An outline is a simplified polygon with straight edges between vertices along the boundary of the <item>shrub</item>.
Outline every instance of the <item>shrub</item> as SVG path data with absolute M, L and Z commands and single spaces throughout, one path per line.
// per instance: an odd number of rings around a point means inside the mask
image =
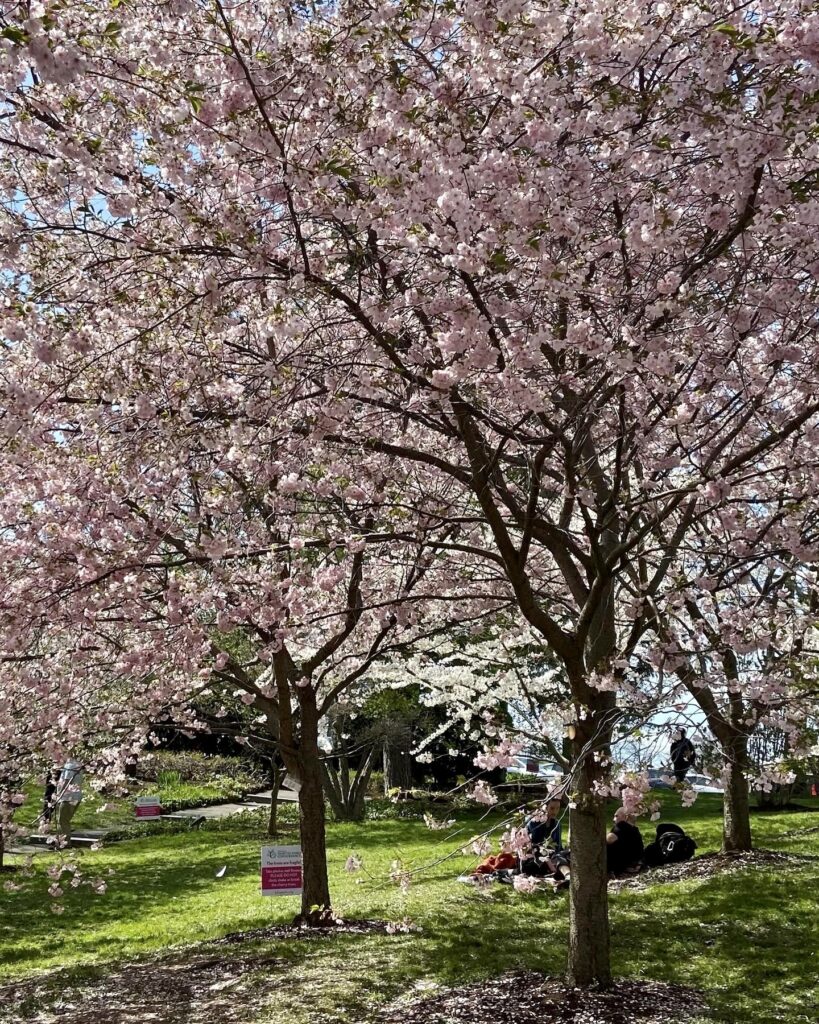
M 182 776 L 180 771 L 164 769 L 157 773 L 156 781 L 160 789 L 167 789 L 175 787 L 182 783 Z
M 383 771 L 372 771 L 367 789 L 367 795 L 374 798 L 383 797 L 384 791 L 384 776 Z
M 391 797 L 370 799 L 366 804 L 366 818 L 372 820 L 420 820 L 427 814 L 440 818 L 452 811 L 457 804 L 452 798 L 443 794 L 417 790 L 410 791 L 413 798 L 408 800 L 397 800 Z
M 180 782 L 197 783 L 207 783 L 219 776 L 229 777 L 240 781 L 244 788 L 251 789 L 265 786 L 267 781 L 264 775 L 254 763 L 249 760 L 221 755 L 206 755 L 196 751 L 175 751 L 163 750 L 143 754 L 137 764 L 137 778 L 164 785 L 159 776 L 164 774 L 168 779 L 168 787 Z M 169 779 L 171 775 L 179 776 L 174 782 Z

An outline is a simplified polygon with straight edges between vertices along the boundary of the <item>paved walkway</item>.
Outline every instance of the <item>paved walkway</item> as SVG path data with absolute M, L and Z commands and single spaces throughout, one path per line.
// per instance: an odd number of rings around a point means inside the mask
M 53 851 L 55 837 L 54 833 L 35 833 L 30 835 L 25 843 L 15 844 L 7 849 L 8 853 L 27 855 Z M 109 830 L 102 829 L 72 831 L 71 847 L 80 848 L 88 848 L 104 839 Z
M 271 804 L 272 799 L 272 789 L 250 794 L 245 798 L 246 802 L 263 803 Z M 288 789 L 279 789 L 278 802 L 298 802 L 298 795 L 295 791 Z
M 232 802 L 182 810 L 162 815 L 163 819 L 197 818 L 218 819 L 249 811 L 256 810 L 264 806 L 270 806 L 273 797 L 272 790 L 268 790 L 249 794 L 240 803 Z M 279 791 L 278 802 L 297 802 L 299 796 L 293 791 L 283 789 Z

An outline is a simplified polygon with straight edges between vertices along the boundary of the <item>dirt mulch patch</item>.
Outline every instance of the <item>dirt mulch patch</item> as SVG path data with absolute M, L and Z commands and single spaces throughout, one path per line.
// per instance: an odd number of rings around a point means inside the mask
M 754 850 L 747 853 L 733 854 L 710 853 L 695 857 L 691 861 L 654 868 L 633 877 L 613 879 L 609 882 L 609 890 L 614 892 L 626 889 L 644 890 L 656 884 L 693 879 L 704 879 L 753 867 L 771 868 L 789 868 L 819 861 L 815 856 L 768 850 Z
M 508 1021 L 517 1024 L 678 1024 L 705 1010 L 705 1004 L 700 992 L 679 986 L 639 981 L 619 981 L 605 991 L 571 989 L 559 980 L 533 972 L 513 972 L 494 979 L 453 989 L 441 994 L 407 1003 L 395 1003 L 377 1018 L 384 1024 L 485 1024 L 492 1021 Z
M 244 953 L 239 949 L 223 949 L 260 940 L 291 939 L 310 941 L 339 935 L 385 933 L 393 926 L 381 920 L 344 921 L 334 927 L 312 928 L 277 926 L 234 933 L 216 940 L 135 962 L 118 965 L 109 973 L 82 981 L 73 980 L 66 971 L 58 971 L 0 988 L 0 1022 L 31 1022 L 35 1024 L 212 1024 L 247 1024 L 250 1006 L 262 1007 L 265 997 L 287 982 L 288 972 L 295 969 L 290 959 L 273 956 L 261 950 Z
M 217 1021 L 221 1024 L 246 1024 L 247 1014 L 243 992 L 251 990 L 254 1001 L 262 990 L 270 991 L 277 983 L 275 967 L 288 963 L 280 958 L 260 955 L 255 957 L 188 955 L 183 959 L 166 959 L 124 966 L 100 979 L 78 984 L 68 984 L 59 996 L 55 996 L 53 984 L 43 980 L 22 983 L 0 989 L 0 1020 L 31 1021 L 40 1024 L 117 1024 L 188 1024 Z M 257 973 L 264 970 L 274 975 L 267 981 Z
M 257 940 L 300 939 L 305 940 L 329 937 L 344 934 L 364 935 L 378 933 L 388 933 L 392 927 L 388 922 L 379 920 L 343 920 L 336 925 L 325 927 L 302 927 L 291 925 L 281 925 L 239 932 L 231 933 L 219 939 L 208 941 L 209 946 L 240 944 Z

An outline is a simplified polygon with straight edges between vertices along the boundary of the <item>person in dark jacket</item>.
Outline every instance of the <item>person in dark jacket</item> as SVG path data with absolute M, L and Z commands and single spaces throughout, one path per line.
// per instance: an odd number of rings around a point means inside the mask
M 545 808 L 546 818 L 542 820 L 535 816 L 528 820 L 526 826 L 532 845 L 534 854 L 538 855 L 542 847 L 548 844 L 558 853 L 562 850 L 560 814 L 561 816 L 561 801 L 557 799 L 548 800 Z
M 46 777 L 43 801 L 43 806 L 41 816 L 41 820 L 45 823 L 49 822 L 52 818 L 54 807 L 54 797 L 57 787 L 57 772 L 53 769 L 49 769 Z
M 634 823 L 634 817 L 628 814 L 622 806 L 615 814 L 613 827 L 606 837 L 607 848 L 607 870 L 610 875 L 619 875 L 633 870 L 640 864 L 643 855 L 644 845 L 641 833 Z
M 696 757 L 695 747 L 687 737 L 685 728 L 680 728 L 671 746 L 670 751 L 675 778 L 678 783 L 683 783 L 687 773 L 693 765 Z
M 532 846 L 532 851 L 529 856 L 521 858 L 520 873 L 536 877 L 545 877 L 553 875 L 558 871 L 558 856 L 565 864 L 567 860 L 561 838 L 561 826 L 560 822 L 562 803 L 559 797 L 548 801 L 545 808 L 546 818 L 542 819 L 538 816 L 533 816 L 527 821 L 526 826 Z

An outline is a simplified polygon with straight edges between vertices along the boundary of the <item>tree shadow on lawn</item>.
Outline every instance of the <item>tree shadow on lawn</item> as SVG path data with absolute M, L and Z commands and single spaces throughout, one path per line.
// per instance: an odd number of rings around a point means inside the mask
M 277 920 L 289 921 L 298 910 L 298 900 L 270 901 L 260 896 L 258 880 L 260 846 L 274 842 L 245 828 L 198 831 L 139 839 L 110 845 L 95 853 L 78 851 L 71 853 L 86 877 L 103 877 L 109 888 L 103 896 L 93 895 L 86 886 L 75 890 L 65 884 L 64 912 L 58 916 L 48 912 L 52 899 L 46 891 L 51 882 L 42 871 L 55 860 L 47 854 L 37 858 L 38 877 L 29 880 L 22 891 L 3 895 L 3 913 L 0 922 L 0 957 L 5 966 L 44 968 L 64 958 L 111 959 L 122 955 L 122 944 L 135 953 L 158 946 L 155 935 L 142 940 L 140 934 L 161 931 L 165 945 L 212 935 Z M 334 890 L 357 914 L 384 901 L 380 893 L 356 891 L 353 881 L 341 871 L 344 861 L 352 850 L 364 852 L 382 884 L 387 883 L 391 860 L 403 856 L 423 864 L 429 859 L 429 835 L 420 822 L 410 821 L 370 823 L 370 827 L 333 826 L 327 844 Z M 447 864 L 426 879 L 443 879 L 458 869 Z M 195 912 L 205 908 L 208 921 L 199 926 Z M 216 872 L 227 864 L 225 879 L 215 879 Z M 296 838 L 288 835 L 276 841 L 290 844 Z M 189 926 L 180 923 L 180 916 L 189 916 Z M 214 925 L 214 904 L 220 920 Z
M 703 987 L 719 1021 L 765 1024 L 775 1021 L 809 1022 L 817 1018 L 816 961 L 819 944 L 819 909 L 815 895 L 819 885 L 819 867 L 815 863 L 773 871 L 753 868 L 714 876 L 704 881 L 657 886 L 643 892 L 622 891 L 612 899 L 613 949 L 617 972 Z
M 107 926 L 119 926 L 124 922 L 133 922 L 135 939 L 145 918 L 170 921 L 171 916 L 212 889 L 214 899 L 218 901 L 238 878 L 228 877 L 225 884 L 215 880 L 216 871 L 229 860 L 232 875 L 242 879 L 258 871 L 259 854 L 242 838 L 232 843 L 221 837 L 218 843 L 203 833 L 164 837 L 160 848 L 153 839 L 125 843 L 91 854 L 74 857 L 86 877 L 102 877 L 109 886 L 105 895 L 93 895 L 86 886 L 75 890 L 67 884 L 68 875 L 64 876 L 63 914 L 53 915 L 48 908 L 53 901 L 46 891 L 52 881 L 40 872 L 21 892 L 4 896 L 3 916 L 0 925 L 0 945 L 5 966 L 34 959 L 33 968 L 59 955 L 62 947 L 70 948 L 71 956 L 116 956 L 119 937 L 106 931 Z M 170 932 L 179 931 L 179 941 L 191 935 L 174 926 Z M 54 861 L 44 857 L 38 861 L 38 867 Z M 180 848 L 189 856 L 185 859 L 179 857 Z M 116 872 L 112 877 L 107 874 L 110 867 Z
M 815 893 L 819 890 L 819 865 L 810 864 L 773 871 L 748 868 L 690 883 L 659 884 L 642 891 L 612 893 L 610 902 L 613 964 L 616 976 L 664 981 L 704 990 L 715 1020 L 733 1024 L 769 1024 L 774 1021 L 804 1024 L 818 1019 L 816 963 L 819 946 L 819 915 Z M 486 904 L 483 924 L 456 916 L 436 920 L 429 944 L 417 941 L 412 956 L 416 974 L 430 973 L 439 983 L 453 985 L 523 967 L 554 975 L 565 970 L 569 904 L 560 897 L 521 897 L 507 890 Z
M 565 967 L 568 909 L 566 897 L 549 894 L 527 898 L 500 886 L 487 898 L 472 890 L 446 889 L 431 882 L 417 890 L 413 899 L 421 910 L 427 888 L 431 903 L 417 917 L 425 931 L 391 936 L 305 935 L 306 940 L 269 938 L 251 932 L 241 942 L 212 941 L 140 961 L 139 978 L 176 979 L 164 1010 L 126 964 L 95 973 L 106 977 L 103 1003 L 115 1008 L 118 999 L 134 1016 L 59 1016 L 67 1024 L 119 1024 L 159 1011 L 169 1014 L 155 1018 L 164 1022 L 207 1020 L 216 1024 L 232 1024 L 237 998 L 245 1008 L 242 1024 L 258 1019 L 275 1024 L 332 1024 L 375 1019 L 382 1008 L 398 999 L 527 968 L 558 976 Z M 814 976 L 808 958 L 816 931 L 816 906 L 809 893 L 819 880 L 819 869 L 809 868 L 778 873 L 750 869 L 693 883 L 654 886 L 651 890 L 619 892 L 612 897 L 612 929 L 615 972 L 620 976 L 656 979 L 704 989 L 718 1021 L 755 1023 L 812 1021 L 807 1005 Z
M 270 928 L 247 933 L 241 942 L 223 939 L 168 951 L 127 964 L 68 969 L 0 988 L 0 1000 L 13 1015 L 8 1020 L 58 1020 L 63 1024 L 125 1024 L 150 1018 L 170 1024 L 207 1020 L 211 1024 L 247 1024 L 256 1019 L 283 1024 L 306 1021 L 364 1021 L 420 981 L 443 986 L 497 974 L 507 963 L 519 963 L 527 950 L 533 962 L 542 967 L 544 950 L 554 956 L 559 947 L 552 941 L 538 954 L 530 935 L 540 913 L 535 906 L 515 907 L 503 893 L 502 905 L 492 911 L 499 917 L 496 939 L 474 930 L 475 921 L 451 919 L 446 926 L 435 925 L 429 932 L 382 935 L 315 934 L 309 930 L 283 938 L 269 938 Z M 241 999 L 244 1014 L 236 1016 L 236 999 Z M 500 960 L 498 940 L 504 938 Z
M 646 978 L 701 989 L 713 1009 L 713 1019 L 731 1024 L 768 1024 L 772 1021 L 800 1023 L 816 1020 L 815 964 L 819 933 L 816 899 L 819 865 L 794 865 L 776 872 L 750 867 L 690 883 L 657 884 L 645 890 L 610 894 L 614 974 L 626 978 Z M 457 985 L 523 968 L 558 976 L 565 970 L 568 923 L 568 900 L 548 894 L 527 898 L 505 888 L 485 901 L 475 892 L 469 907 L 452 900 L 451 913 L 434 916 L 426 932 L 412 941 L 411 972 L 403 964 L 395 985 L 405 988 L 428 977 L 441 985 Z
M 404 820 L 330 826 L 329 851 L 340 908 L 347 916 L 411 917 L 425 928 L 422 933 L 382 937 L 337 936 L 309 941 L 248 939 L 249 947 L 217 954 L 224 959 L 240 959 L 254 947 L 259 955 L 280 957 L 281 964 L 261 970 L 258 1006 L 267 1002 L 266 992 L 282 1013 L 260 1018 L 285 1023 L 348 1021 L 351 1006 L 370 1016 L 386 1002 L 413 991 L 413 986 L 452 986 L 522 968 L 557 975 L 565 968 L 568 910 L 566 897 L 546 893 L 529 899 L 498 885 L 486 897 L 454 881 L 465 861 L 456 859 L 431 867 L 417 878 L 406 897 L 385 879 L 394 854 L 426 863 L 491 823 L 459 815 L 464 834 L 431 847 L 429 834 L 420 822 Z M 803 1022 L 798 1005 L 809 998 L 806 977 L 814 969 L 806 951 L 815 950 L 817 869 L 775 872 L 749 869 L 703 881 L 653 886 L 646 892 L 621 892 L 612 896 L 613 949 L 616 974 L 704 987 L 723 1021 L 765 1024 L 772 1020 Z M 118 870 L 107 895 L 98 898 L 83 890 L 82 905 L 69 905 L 61 918 L 48 914 L 45 892 L 18 894 L 3 902 L 17 906 L 16 945 L 3 953 L 4 962 L 42 966 L 48 950 L 58 958 L 123 958 L 121 942 L 131 958 L 158 944 L 155 937 L 141 943 L 140 929 L 162 929 L 167 919 L 176 924 L 160 937 L 163 945 L 209 936 L 290 919 L 297 901 L 265 902 L 255 888 L 261 838 L 245 830 L 224 830 L 123 843 L 86 858 L 89 875 L 114 864 Z M 380 882 L 361 887 L 338 869 L 352 850 L 365 853 Z M 63 973 L 63 979 L 116 974 L 121 967 L 78 968 Z M 242 969 L 242 991 L 250 992 L 255 970 L 251 956 Z M 217 904 L 221 916 L 200 928 L 195 916 Z M 324 1016 L 309 1016 L 313 990 L 321 994 Z M 170 956 L 196 955 L 208 945 L 172 950 Z M 215 881 L 215 871 L 228 862 L 227 880 Z M 123 921 L 134 921 L 133 935 L 116 930 Z M 0 938 L 13 930 L 0 923 Z

